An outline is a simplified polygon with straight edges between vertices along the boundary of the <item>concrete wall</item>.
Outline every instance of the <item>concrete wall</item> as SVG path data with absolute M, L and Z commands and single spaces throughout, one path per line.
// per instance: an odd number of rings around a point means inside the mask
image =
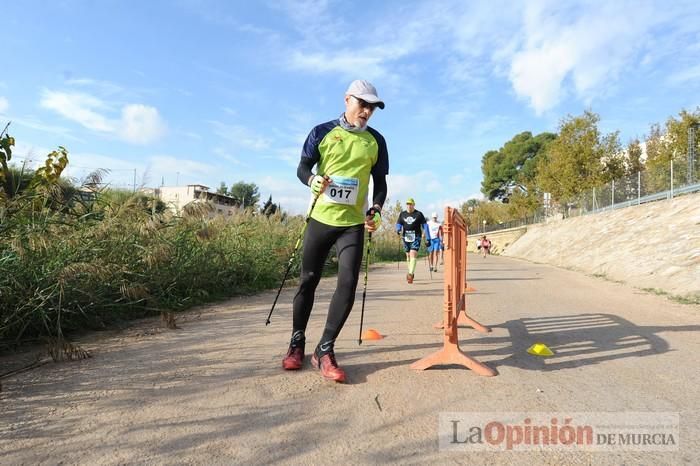
M 637 287 L 658 289 L 674 295 L 687 296 L 691 299 L 700 299 L 700 193 L 607 212 L 573 218 L 551 223 L 528 226 L 526 233 L 506 249 L 505 255 L 572 269 L 626 283 Z
M 519 227 L 487 233 L 486 234 L 487 238 L 491 241 L 491 254 L 500 254 L 508 247 L 525 234 L 527 230 L 527 226 Z M 483 236 L 483 232 L 482 234 L 472 234 L 468 236 L 468 252 L 477 252 L 476 241 L 479 238 Z

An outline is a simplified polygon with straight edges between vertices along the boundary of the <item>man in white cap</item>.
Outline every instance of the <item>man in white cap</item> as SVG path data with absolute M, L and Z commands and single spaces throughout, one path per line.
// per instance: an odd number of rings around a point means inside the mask
M 429 243 L 428 247 L 429 257 L 429 266 L 431 270 L 437 272 L 438 260 L 442 246 L 443 236 L 443 230 L 442 225 L 438 220 L 438 216 L 436 212 L 433 212 L 431 216 L 431 220 L 427 222 L 427 226 L 429 234 Z
M 309 186 L 314 200 L 304 237 L 300 284 L 293 301 L 293 324 L 291 342 L 282 364 L 285 371 L 302 369 L 305 347 L 305 332 L 314 302 L 315 292 L 330 250 L 335 245 L 338 262 L 337 286 L 330 303 L 325 328 L 311 359 L 311 364 L 319 370 L 325 379 L 343 383 L 346 378 L 345 372 L 337 364 L 334 352 L 334 344 L 353 307 L 363 253 L 364 232 L 375 232 L 381 221 L 381 210 L 387 194 L 386 176 L 389 168 L 387 147 L 383 135 L 366 124 L 376 109 L 386 107 L 369 81 L 357 80 L 351 83 L 344 96 L 345 110 L 337 119 L 318 125 L 311 130 L 304 144 L 297 172 L 300 181 Z M 373 181 L 372 206 L 368 209 L 369 180 L 371 175 Z M 316 173 L 311 172 L 316 165 Z

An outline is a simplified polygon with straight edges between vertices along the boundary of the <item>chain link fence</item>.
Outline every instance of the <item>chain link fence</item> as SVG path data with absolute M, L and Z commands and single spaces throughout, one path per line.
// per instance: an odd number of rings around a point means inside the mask
M 664 166 L 660 166 L 655 169 L 641 171 L 634 175 L 615 180 L 582 193 L 578 200 L 561 206 L 547 205 L 537 210 L 532 216 L 495 225 L 488 225 L 482 230 L 489 232 L 544 222 L 547 218 L 561 215 L 564 218 L 590 214 L 666 199 L 671 199 L 676 196 L 694 192 L 700 192 L 700 177 L 696 168 L 697 160 L 693 163 L 677 159 Z

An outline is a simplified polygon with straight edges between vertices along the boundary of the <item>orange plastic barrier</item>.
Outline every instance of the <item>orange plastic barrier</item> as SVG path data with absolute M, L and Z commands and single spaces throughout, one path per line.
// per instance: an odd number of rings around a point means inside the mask
M 445 280 L 444 287 L 443 320 L 441 326 L 444 330 L 444 344 L 442 349 L 414 363 L 410 367 L 416 370 L 423 370 L 433 366 L 455 364 L 462 365 L 483 376 L 493 376 L 497 374 L 495 370 L 472 358 L 461 351 L 458 344 L 458 324 L 465 324 L 471 326 L 480 332 L 487 333 L 489 329 L 467 316 L 466 311 L 465 281 L 466 277 L 466 225 L 463 218 L 455 208 L 447 207 L 445 211 L 445 223 L 443 227 L 446 253 L 444 273 Z
M 466 271 L 465 274 L 465 292 L 468 293 L 472 293 L 477 291 L 477 290 L 469 285 L 466 275 Z M 468 271 L 468 256 L 466 253 L 466 249 L 465 251 L 465 270 Z M 464 236 L 468 237 L 469 232 L 468 231 L 468 226 L 467 228 L 465 224 L 466 231 Z M 464 245 L 468 246 L 468 239 Z M 465 248 L 468 249 L 468 247 Z M 457 322 L 460 323 L 462 322 Z

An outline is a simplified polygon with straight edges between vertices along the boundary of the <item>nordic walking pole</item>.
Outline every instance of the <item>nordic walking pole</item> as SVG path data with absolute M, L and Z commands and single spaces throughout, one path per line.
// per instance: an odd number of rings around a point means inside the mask
M 7 130 L 11 123 L 11 121 L 9 121 L 4 128 L 0 134 L 0 139 L 2 138 Z
M 399 244 L 400 248 L 400 252 L 398 257 L 397 260 L 397 270 L 400 270 L 400 264 L 402 261 L 402 259 L 405 254 L 403 247 L 402 240 L 400 236 Z
M 293 251 L 288 262 L 286 270 L 281 284 L 279 288 L 266 321 L 266 325 L 270 324 L 270 319 L 281 292 L 282 289 L 290 271 L 298 250 L 300 246 L 307 226 L 311 217 L 312 212 L 321 193 L 314 196 L 312 203 L 308 211 L 298 238 Z
M 365 302 L 367 287 L 368 273 L 368 269 L 370 257 L 371 249 L 372 234 L 373 233 L 369 232 L 368 237 L 366 259 L 365 265 L 364 286 L 362 300 L 361 313 L 360 328 L 358 341 L 358 345 L 362 345 L 362 332 Z
M 426 250 L 427 252 L 426 261 L 429 267 L 429 273 L 431 281 L 432 281 L 432 268 L 430 262 L 430 252 L 429 248 L 426 242 Z

